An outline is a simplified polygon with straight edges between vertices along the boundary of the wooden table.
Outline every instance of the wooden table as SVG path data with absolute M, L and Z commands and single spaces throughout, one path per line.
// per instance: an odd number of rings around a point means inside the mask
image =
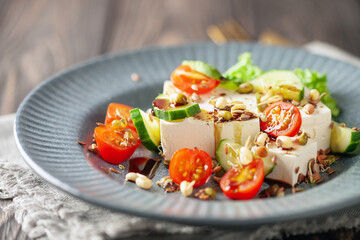
M 314 40 L 319 40 L 331 43 L 355 55 L 360 56 L 360 0 L 304 0 L 300 1 L 292 0 L 246 0 L 242 1 L 228 0 L 87 0 L 0 0 L 0 115 L 14 112 L 27 94 L 37 85 L 47 77 L 74 64 L 97 55 L 132 48 L 138 48 L 151 45 L 172 45 L 197 41 L 210 41 L 205 30 L 208 25 L 219 23 L 231 17 L 241 23 L 255 40 L 264 30 L 271 29 L 298 45 Z M 13 216 L 0 216 L 0 239 L 28 239 L 14 220 Z M 325 238 L 330 239 L 354 239 L 359 236 L 356 229 L 343 230 L 308 236 L 289 237 L 289 239 Z M 0 206 L 4 206 L 7 202 L 2 202 Z

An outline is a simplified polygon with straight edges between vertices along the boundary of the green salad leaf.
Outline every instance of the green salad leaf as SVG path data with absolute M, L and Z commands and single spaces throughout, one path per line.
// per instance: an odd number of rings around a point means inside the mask
M 340 114 L 340 110 L 337 105 L 336 100 L 333 99 L 327 86 L 327 76 L 326 74 L 322 74 L 318 72 L 309 70 L 310 69 L 295 69 L 294 72 L 302 81 L 302 82 L 307 88 L 312 89 L 316 89 L 318 90 L 320 94 L 324 92 L 326 92 L 326 94 L 322 97 L 321 101 L 328 107 L 329 107 L 333 116 L 337 116 Z
M 235 83 L 238 85 L 244 82 L 247 82 L 255 78 L 261 74 L 262 74 L 262 70 L 257 66 L 253 65 L 251 59 L 251 53 L 247 52 L 246 52 L 238 56 L 238 62 L 223 73 L 223 75 L 226 79 Z
M 221 87 L 231 90 L 235 91 L 237 90 L 239 86 L 235 82 L 226 80 L 225 81 L 221 81 L 219 85 L 219 87 Z

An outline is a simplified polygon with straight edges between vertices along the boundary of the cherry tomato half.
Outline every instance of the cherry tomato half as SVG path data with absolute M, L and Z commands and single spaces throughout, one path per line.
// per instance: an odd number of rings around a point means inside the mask
M 125 128 L 113 127 L 109 124 L 101 125 L 95 128 L 94 133 L 99 152 L 102 158 L 106 161 L 113 164 L 118 164 L 131 157 L 131 156 L 139 145 L 140 141 L 137 132 L 132 128 Z
M 300 112 L 297 107 L 289 103 L 283 102 L 282 101 L 273 103 L 265 109 L 264 113 L 267 117 L 267 121 L 265 122 L 260 121 L 260 128 L 265 132 L 274 137 L 283 136 L 287 136 L 291 137 L 296 135 L 299 131 L 301 126 L 302 121 Z
M 208 92 L 215 88 L 215 87 L 221 82 L 217 80 L 209 77 L 197 71 L 193 70 L 190 66 L 186 65 L 180 65 L 179 67 L 175 69 L 171 76 L 171 81 L 174 85 L 176 87 L 181 90 L 190 94 L 194 93 L 201 94 Z
M 249 164 L 240 169 L 241 168 L 235 168 L 233 167 L 225 173 L 225 174 L 221 179 L 220 183 L 220 187 L 223 191 L 224 195 L 232 199 L 245 200 L 250 199 L 256 196 L 260 189 L 264 179 L 264 171 L 263 160 L 256 158 Z
M 202 150 L 198 149 L 193 149 L 183 148 L 175 152 L 170 162 L 169 168 L 170 176 L 175 183 L 179 184 L 183 181 L 191 182 L 195 181 L 194 186 L 200 186 L 206 183 L 210 177 L 212 172 L 212 160 L 209 154 Z
M 105 120 L 105 124 L 110 124 L 115 120 L 120 120 L 121 118 L 125 118 L 127 121 L 128 126 L 131 127 L 130 126 L 134 128 L 134 125 L 131 119 L 130 114 L 130 110 L 134 109 L 133 108 L 129 106 L 123 104 L 117 103 L 110 103 L 108 106 L 108 107 Z

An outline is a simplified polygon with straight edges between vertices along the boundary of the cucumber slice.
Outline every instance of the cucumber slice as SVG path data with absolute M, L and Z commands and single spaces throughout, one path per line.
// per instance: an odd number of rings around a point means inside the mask
M 261 75 L 257 78 L 251 81 L 253 85 L 256 92 L 265 92 L 269 89 L 275 93 L 281 93 L 285 99 L 294 100 L 299 102 L 303 99 L 304 95 L 304 87 L 301 81 L 292 71 L 284 70 L 274 70 L 265 73 Z
M 272 172 L 276 165 L 276 163 L 273 163 L 272 158 L 268 157 L 264 158 L 262 158 L 264 165 L 264 176 L 266 177 L 268 175 Z
M 148 150 L 157 152 L 159 151 L 158 146 L 159 148 L 161 138 L 160 135 L 160 122 L 158 118 L 154 117 L 153 116 L 150 120 L 150 116 L 141 110 L 137 108 L 135 109 L 130 110 L 130 114 L 134 124 L 136 128 L 139 135 L 139 137 L 142 143 Z
M 235 155 L 236 157 L 236 151 L 238 151 L 241 147 L 241 145 L 234 142 L 228 139 L 222 139 L 218 144 L 216 152 L 216 156 L 217 160 L 222 168 L 225 172 L 229 170 L 232 166 L 228 163 L 231 162 L 235 164 L 236 160 Z
M 358 132 L 354 130 L 347 127 L 341 127 L 339 123 L 334 122 L 334 125 L 332 129 L 331 134 L 330 144 L 331 152 L 336 153 L 349 153 L 355 150 L 358 146 L 360 142 L 360 132 Z
M 222 168 L 225 172 L 229 170 L 232 166 L 228 163 L 230 162 L 235 164 L 236 160 L 235 155 L 236 157 L 236 153 L 241 147 L 241 145 L 234 142 L 228 139 L 222 139 L 219 143 L 216 152 L 216 156 L 217 160 Z M 266 176 L 271 173 L 276 165 L 276 163 L 273 163 L 272 158 L 270 155 L 264 158 L 254 155 L 255 158 L 260 158 L 263 160 L 264 166 L 264 172 L 265 176 Z
M 174 107 L 171 106 L 170 102 L 165 95 L 155 99 L 153 103 L 153 109 L 155 113 L 156 116 L 160 119 L 168 121 L 171 121 L 193 116 L 201 112 L 199 105 L 197 103 L 191 102 L 187 103 L 187 104 Z M 156 104 L 158 104 L 162 106 L 160 107 L 156 106 Z

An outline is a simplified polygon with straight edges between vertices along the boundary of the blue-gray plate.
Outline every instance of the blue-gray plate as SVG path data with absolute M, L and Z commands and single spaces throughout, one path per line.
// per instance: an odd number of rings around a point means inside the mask
M 360 69 L 356 67 L 342 62 L 311 54 L 299 49 L 259 45 L 254 43 L 231 43 L 218 46 L 210 43 L 161 48 L 157 47 L 104 56 L 86 62 L 54 76 L 47 80 L 28 95 L 21 105 L 17 113 L 15 125 L 15 137 L 19 148 L 25 160 L 37 174 L 60 189 L 88 202 L 108 208 L 140 216 L 200 225 L 248 227 L 268 223 L 314 217 L 355 205 L 360 202 L 360 156 L 344 156 L 334 164 L 335 174 L 324 183 L 293 195 L 288 195 L 282 198 L 256 199 L 245 201 L 234 201 L 227 199 L 219 194 L 216 201 L 203 201 L 193 198 L 182 197 L 180 193 L 166 193 L 155 185 L 148 191 L 137 188 L 133 183 L 124 181 L 125 170 L 120 174 L 112 173 L 107 174 L 100 168 L 112 166 L 83 149 L 76 141 L 90 141 L 92 131 L 98 122 L 103 122 L 107 106 L 111 102 L 119 102 L 143 109 L 149 108 L 153 99 L 162 91 L 163 81 L 168 79 L 172 71 L 185 59 L 204 61 L 217 67 L 223 71 L 236 62 L 239 54 L 247 51 L 252 53 L 253 62 L 265 70 L 280 69 L 309 68 L 320 72 L 327 73 L 330 90 L 342 109 L 342 113 L 338 120 L 352 126 L 359 126 L 360 120 Z M 168 174 L 167 170 L 162 164 L 156 174 L 155 181 Z M 137 73 L 142 77 L 139 82 L 132 81 L 130 77 L 132 73 Z M 137 155 L 146 154 L 139 151 Z M 119 169 L 115 164 L 114 168 Z

